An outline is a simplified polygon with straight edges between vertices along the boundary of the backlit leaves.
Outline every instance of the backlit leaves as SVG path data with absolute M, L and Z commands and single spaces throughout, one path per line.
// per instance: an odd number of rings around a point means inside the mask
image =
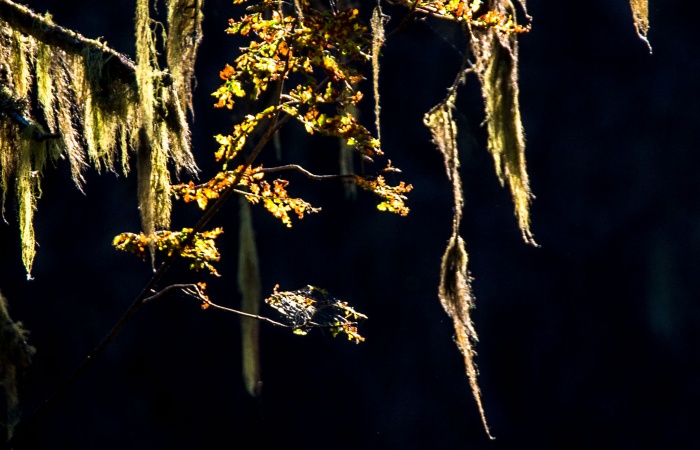
M 292 226 L 291 218 L 289 217 L 289 213 L 294 212 L 300 220 L 303 218 L 304 214 L 320 212 L 320 208 L 315 208 L 302 199 L 289 197 L 286 188 L 288 181 L 279 179 L 274 179 L 271 184 L 264 180 L 253 182 L 248 185 L 250 193 L 245 196 L 251 203 L 256 204 L 262 202 L 263 206 L 288 227 Z
M 377 209 L 381 211 L 386 211 L 398 214 L 401 216 L 407 216 L 409 212 L 409 208 L 404 204 L 407 198 L 405 194 L 411 191 L 413 186 L 402 181 L 397 186 L 392 186 L 387 184 L 384 176 L 380 175 L 373 178 L 365 176 L 354 175 L 352 182 L 361 188 L 374 193 L 383 200 L 377 205 Z
M 498 9 L 487 9 L 489 5 L 484 6 L 484 2 L 477 0 L 469 0 L 416 1 L 404 0 L 399 3 L 415 10 L 416 12 L 443 19 L 466 23 L 473 27 L 485 29 L 493 29 L 501 34 L 524 33 L 530 31 L 530 25 L 524 26 L 517 24 L 514 19 L 512 14 L 506 13 Z
M 197 270 L 205 269 L 215 276 L 220 276 L 212 264 L 220 260 L 220 256 L 214 240 L 224 231 L 219 227 L 209 231 L 192 234 L 192 229 L 184 227 L 181 231 L 159 230 L 152 235 L 148 235 L 144 233 L 122 233 L 115 237 L 112 244 L 116 248 L 133 254 L 142 259 L 146 259 L 150 247 L 154 247 L 159 252 L 169 257 L 174 254 L 190 260 L 190 269 Z
M 213 179 L 201 185 L 195 185 L 191 182 L 173 186 L 172 191 L 179 198 L 186 202 L 196 201 L 201 209 L 205 209 L 209 201 L 218 198 L 221 192 L 235 184 L 236 188 L 246 189 L 239 192 L 245 195 L 249 202 L 253 204 L 260 203 L 277 218 L 281 220 L 287 227 L 291 227 L 292 223 L 289 214 L 294 212 L 300 220 L 306 214 L 319 212 L 321 208 L 315 208 L 305 201 L 299 198 L 290 197 L 286 189 L 288 181 L 280 179 L 274 179 L 271 183 L 264 179 L 265 174 L 261 165 L 255 168 L 248 167 L 244 170 L 244 166 L 239 166 L 236 171 L 219 172 Z
M 295 334 L 305 335 L 313 328 L 327 328 L 333 336 L 346 335 L 348 339 L 358 343 L 366 340 L 358 333 L 357 324 L 358 319 L 364 319 L 368 317 L 356 311 L 345 302 L 330 296 L 326 290 L 309 285 L 305 288 L 293 291 L 278 291 L 279 286 L 275 286 L 273 294 L 265 299 L 266 303 L 276 310 L 281 316 L 284 323 L 294 329 Z
M 217 161 L 225 160 L 224 168 L 228 160 L 232 159 L 243 149 L 248 138 L 258 126 L 260 122 L 265 119 L 269 119 L 273 117 L 276 111 L 276 107 L 272 106 L 254 115 L 247 115 L 241 123 L 235 124 L 232 134 L 224 136 L 220 134 L 214 137 L 220 145 L 219 149 L 215 153 L 215 157 Z
M 216 106 L 234 108 L 236 98 L 258 99 L 274 81 L 288 80 L 293 76 L 301 81 L 291 82 L 291 89 L 281 94 L 280 110 L 290 115 L 303 124 L 306 131 L 342 138 L 368 159 L 381 154 L 378 141 L 345 107 L 359 103 L 363 95 L 352 87 L 364 78 L 355 66 L 370 59 L 370 55 L 364 52 L 370 36 L 369 30 L 358 21 L 359 10 L 350 8 L 342 11 L 321 11 L 310 7 L 307 1 L 300 1 L 298 15 L 285 15 L 271 2 L 261 2 L 247 15 L 236 21 L 230 21 L 229 33 L 255 37 L 231 66 L 227 64 L 220 74 L 225 83 L 213 94 L 218 100 Z M 254 114 L 235 126 L 231 137 L 216 136 L 222 147 L 216 157 L 230 157 L 241 149 L 249 133 L 260 119 Z M 341 113 L 333 114 L 328 106 L 335 106 Z

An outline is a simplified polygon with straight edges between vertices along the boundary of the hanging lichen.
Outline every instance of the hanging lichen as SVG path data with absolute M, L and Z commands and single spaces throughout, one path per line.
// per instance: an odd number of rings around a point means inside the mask
M 457 127 L 453 117 L 454 102 L 456 97 L 454 89 L 447 99 L 432 109 L 424 118 L 425 125 L 430 129 L 433 140 L 443 157 L 447 175 L 451 183 L 454 202 L 452 234 L 442 259 L 438 295 L 445 311 L 453 321 L 456 343 L 463 356 L 467 375 L 486 432 L 491 437 L 484 410 L 477 378 L 478 373 L 474 359 L 476 355 L 474 347 L 478 339 L 471 319 L 470 312 L 474 305 L 467 265 L 468 257 L 463 239 L 458 235 L 462 216 L 463 200 L 461 178 L 459 172 L 459 159 L 457 143 Z
M 516 32 L 506 32 L 494 27 L 483 29 L 474 26 L 470 28 L 471 32 L 471 46 L 476 59 L 475 68 L 480 80 L 485 103 L 486 121 L 488 136 L 488 148 L 493 157 L 497 174 L 501 184 L 508 183 L 515 206 L 515 212 L 525 241 L 534 244 L 534 239 L 530 229 L 529 207 L 532 199 L 526 167 L 525 150 L 525 138 L 520 114 L 518 78 L 518 50 Z M 496 0 L 492 6 L 498 17 L 509 17 L 509 21 L 514 20 L 515 9 L 509 0 Z
M 261 295 L 261 284 L 258 257 L 254 234 L 250 204 L 241 196 L 240 200 L 238 277 L 238 287 L 241 294 L 241 311 L 255 315 L 259 314 Z M 262 386 L 260 361 L 259 328 L 259 321 L 248 317 L 241 317 L 241 327 L 242 367 L 244 383 L 247 391 L 250 395 L 256 397 L 260 395 Z
M 194 114 L 192 102 L 192 83 L 194 76 L 194 66 L 196 55 L 202 36 L 202 24 L 203 16 L 202 11 L 204 0 L 168 0 L 168 33 L 166 46 L 167 50 L 167 63 L 174 80 L 173 84 L 179 96 L 179 103 L 188 107 L 190 111 Z
M 375 118 L 375 124 L 377 132 L 377 138 L 381 143 L 380 110 L 379 77 L 380 66 L 379 61 L 381 47 L 384 45 L 385 38 L 384 27 L 384 19 L 381 7 L 378 1 L 378 5 L 374 8 L 371 20 L 372 39 L 371 43 L 372 51 L 372 73 L 373 89 L 375 104 L 374 108 Z
M 638 35 L 648 46 L 651 53 L 651 46 L 647 38 L 647 34 L 649 29 L 648 8 L 648 0 L 630 0 L 630 5 L 632 10 L 634 23 Z
M 148 154 L 146 158 L 139 157 L 139 173 L 148 175 L 145 180 L 139 180 L 139 197 L 144 229 L 150 232 L 169 225 L 171 207 L 169 162 L 173 164 L 176 173 L 184 169 L 194 175 L 197 169 L 190 150 L 190 133 L 185 114 L 186 102 L 191 101 L 191 76 L 198 40 L 180 39 L 180 45 L 169 49 L 169 60 L 180 61 L 176 76 L 160 71 L 156 63 L 156 50 L 147 1 L 139 1 L 137 9 L 137 66 L 102 42 L 88 39 L 53 23 L 49 15 L 39 16 L 27 8 L 9 1 L 0 3 L 0 66 L 2 70 L 0 82 L 0 186 L 3 203 L 12 185 L 16 185 L 24 261 L 29 272 L 35 248 L 31 222 L 40 190 L 38 185 L 45 162 L 63 155 L 69 160 L 73 180 L 82 190 L 83 172 L 88 165 L 99 171 L 114 171 L 119 167 L 124 174 L 129 173 L 129 151 L 141 148 Z M 49 128 L 45 131 L 37 122 L 30 106 L 34 90 L 41 120 Z M 34 148 L 29 159 L 16 150 L 20 144 Z M 201 0 L 196 5 L 198 19 L 194 27 L 201 35 Z M 184 30 L 173 17 L 174 35 Z M 180 2 L 183 11 L 196 3 Z

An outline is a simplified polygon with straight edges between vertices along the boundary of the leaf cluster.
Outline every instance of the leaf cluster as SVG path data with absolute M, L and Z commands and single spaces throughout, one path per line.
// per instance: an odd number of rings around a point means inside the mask
M 356 311 L 345 302 L 331 296 L 324 289 L 309 285 L 302 289 L 291 291 L 279 291 L 278 284 L 274 289 L 273 294 L 264 301 L 279 313 L 285 323 L 293 328 L 295 334 L 305 335 L 313 328 L 327 328 L 334 337 L 342 334 L 357 343 L 366 340 L 357 332 L 357 320 L 368 317 Z
M 145 260 L 151 247 L 155 247 L 157 251 L 169 257 L 176 255 L 190 260 L 190 269 L 198 271 L 204 269 L 208 270 L 212 275 L 220 276 L 212 264 L 219 261 L 220 255 L 215 244 L 215 239 L 224 232 L 222 228 L 216 228 L 212 230 L 192 234 L 192 228 L 184 228 L 180 231 L 158 230 L 152 236 L 144 233 L 121 233 L 113 239 L 113 245 L 116 249 L 129 252 Z

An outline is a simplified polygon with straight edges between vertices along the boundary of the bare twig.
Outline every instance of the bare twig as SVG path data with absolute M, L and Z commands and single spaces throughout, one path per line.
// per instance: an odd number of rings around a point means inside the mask
M 265 173 L 272 173 L 284 171 L 293 170 L 297 171 L 309 178 L 316 181 L 321 181 L 337 179 L 352 178 L 353 176 L 352 174 L 348 175 L 335 174 L 327 175 L 317 175 L 310 172 L 299 165 L 293 164 L 289 164 L 287 165 L 261 169 L 260 172 Z

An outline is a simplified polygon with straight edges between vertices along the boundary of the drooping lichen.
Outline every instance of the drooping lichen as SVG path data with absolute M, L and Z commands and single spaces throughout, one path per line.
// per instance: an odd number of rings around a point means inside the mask
M 88 39 L 54 24 L 49 15 L 39 16 L 23 6 L 8 2 L 2 5 L 3 15 L 0 19 L 0 89 L 0 187 L 3 213 L 6 194 L 14 184 L 18 203 L 24 262 L 29 274 L 35 246 L 32 222 L 40 190 L 41 171 L 46 161 L 65 155 L 69 161 L 73 180 L 82 189 L 84 170 L 89 166 L 101 171 L 129 172 L 129 152 L 134 151 L 146 152 L 145 157 L 139 157 L 140 173 L 148 176 L 140 182 L 139 200 L 144 230 L 151 232 L 169 226 L 171 207 L 169 164 L 177 174 L 183 170 L 195 175 L 197 168 L 190 150 L 190 133 L 185 114 L 187 103 L 191 101 L 191 78 L 198 39 L 180 39 L 180 44 L 169 50 L 168 60 L 175 61 L 183 55 L 177 74 L 172 75 L 162 72 L 156 64 L 156 52 L 148 1 L 139 1 L 137 11 L 137 66 L 101 42 Z M 180 2 L 181 8 L 173 8 L 174 12 L 194 6 L 198 17 L 195 27 L 201 35 L 201 0 L 193 2 Z M 38 111 L 31 110 L 31 92 L 35 92 Z M 175 35 L 185 29 L 172 19 Z
M 438 295 L 444 309 L 453 322 L 456 343 L 463 356 L 469 383 L 487 434 L 491 436 L 484 409 L 477 377 L 478 373 L 475 362 L 476 351 L 474 347 L 478 339 L 471 317 L 470 311 L 475 307 L 467 264 L 468 258 L 464 241 L 459 234 L 462 215 L 463 199 L 461 178 L 459 172 L 460 165 L 457 142 L 457 125 L 453 118 L 453 112 L 456 95 L 454 89 L 446 99 L 428 112 L 424 118 L 424 123 L 429 129 L 435 144 L 443 156 L 447 177 L 451 183 L 454 202 L 452 234 L 442 259 Z
M 525 140 L 519 104 L 518 69 L 518 46 L 515 32 L 506 32 L 494 27 L 483 29 L 471 27 L 471 48 L 476 58 L 475 70 L 481 82 L 482 92 L 485 104 L 486 120 L 488 135 L 488 148 L 493 157 L 496 171 L 501 184 L 508 183 L 515 206 L 515 212 L 525 242 L 535 244 L 531 231 L 529 209 L 532 198 L 526 166 L 525 151 Z M 494 0 L 491 9 L 500 17 L 515 17 L 515 8 L 510 0 Z
M 651 53 L 651 46 L 647 38 L 647 34 L 649 29 L 648 8 L 648 0 L 630 0 L 630 4 L 632 11 L 634 24 L 638 35 L 648 46 Z
M 238 277 L 238 288 L 241 295 L 241 311 L 255 315 L 259 314 L 261 298 L 261 283 L 258 256 L 253 227 L 251 210 L 249 202 L 242 198 L 240 199 Z M 259 332 L 259 321 L 248 317 L 241 317 L 242 368 L 244 381 L 247 392 L 252 396 L 257 397 L 261 392 L 262 383 L 261 376 Z
M 194 76 L 194 66 L 196 55 L 202 36 L 202 26 L 203 16 L 202 11 L 204 0 L 169 0 L 167 18 L 169 30 L 166 43 L 168 67 L 173 76 L 175 89 L 179 96 L 179 104 L 185 106 L 193 113 L 192 98 L 192 83 Z

